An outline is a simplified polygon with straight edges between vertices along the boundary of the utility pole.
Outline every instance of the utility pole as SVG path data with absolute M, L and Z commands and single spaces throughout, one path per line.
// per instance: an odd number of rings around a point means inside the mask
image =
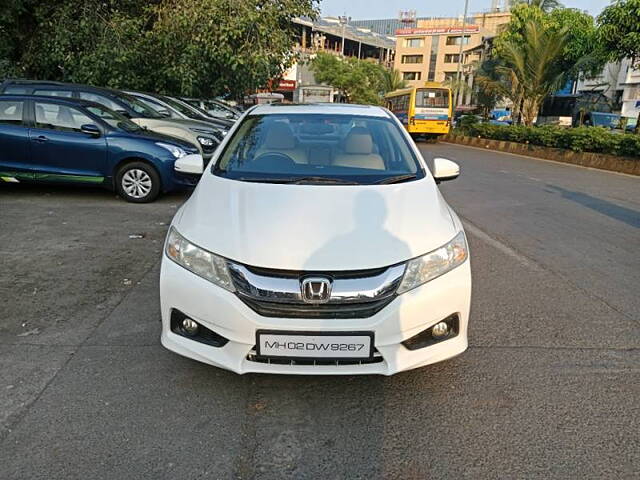
M 345 35 L 346 25 L 350 19 L 351 18 L 349 18 L 345 16 L 339 16 L 338 18 L 340 23 L 342 27 L 342 38 L 341 53 L 342 57 L 344 57 L 345 45 Z
M 466 19 L 468 12 L 468 5 L 469 1 L 465 0 L 465 4 L 462 25 L 462 33 L 460 42 L 459 55 L 457 66 L 456 79 L 456 97 L 455 104 L 457 105 L 459 100 L 460 94 L 460 88 L 461 68 L 463 53 L 463 47 L 465 40 Z

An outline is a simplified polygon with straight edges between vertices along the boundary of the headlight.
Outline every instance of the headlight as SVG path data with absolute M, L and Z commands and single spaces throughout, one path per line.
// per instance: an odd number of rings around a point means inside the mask
M 170 230 L 166 243 L 165 250 L 166 255 L 172 260 L 181 266 L 197 275 L 198 275 L 227 290 L 233 291 L 234 289 L 229 273 L 226 260 L 203 249 L 191 243 L 183 237 L 172 227 Z
M 407 264 L 404 276 L 397 292 L 399 294 L 406 292 L 440 276 L 450 271 L 463 263 L 468 258 L 468 250 L 464 233 L 461 231 L 449 242 L 443 246 L 423 256 L 410 260 Z
M 155 144 L 171 152 L 176 159 L 180 158 L 186 155 L 186 152 L 181 148 L 177 146 L 160 142 L 158 142 Z
M 197 139 L 202 146 L 209 147 L 213 146 L 215 143 L 213 139 L 208 137 L 198 136 Z

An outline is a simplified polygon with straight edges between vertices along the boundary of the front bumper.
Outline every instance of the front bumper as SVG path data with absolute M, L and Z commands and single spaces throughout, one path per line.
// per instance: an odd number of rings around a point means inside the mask
M 320 319 L 263 317 L 252 310 L 234 294 L 216 286 L 186 270 L 163 256 L 160 280 L 162 327 L 161 342 L 166 348 L 186 357 L 239 373 L 320 374 L 376 374 L 389 375 L 445 360 L 461 353 L 467 348 L 467 327 L 470 307 L 471 287 L 470 262 L 466 262 L 450 272 L 394 299 L 390 304 L 371 317 L 359 319 Z M 352 332 L 369 331 L 374 333 L 374 345 L 382 357 L 381 362 L 343 365 L 306 365 L 263 363 L 251 360 L 257 330 Z M 172 309 L 177 309 L 206 327 L 230 340 L 224 347 L 216 347 L 191 340 L 171 331 L 170 318 Z M 455 313 L 459 315 L 459 331 L 457 336 L 424 348 L 412 351 L 404 347 L 401 343 Z

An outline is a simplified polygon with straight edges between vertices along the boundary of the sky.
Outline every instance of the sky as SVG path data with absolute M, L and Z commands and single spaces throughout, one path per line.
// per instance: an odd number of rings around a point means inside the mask
M 445 1 L 439 0 L 321 0 L 321 11 L 323 16 L 347 15 L 355 19 L 397 18 L 399 10 L 416 10 L 417 16 L 434 17 L 462 15 L 464 10 L 464 0 L 449 0 Z M 611 0 L 561 0 L 564 6 L 586 10 L 593 15 L 599 14 L 603 8 L 609 4 Z M 491 0 L 469 0 L 469 12 L 476 12 L 488 9 L 491 5 Z

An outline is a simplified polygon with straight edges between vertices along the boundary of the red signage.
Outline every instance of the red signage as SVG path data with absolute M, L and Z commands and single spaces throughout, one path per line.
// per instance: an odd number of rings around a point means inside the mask
M 410 35 L 429 35 L 452 34 L 462 34 L 463 30 L 461 26 L 459 27 L 445 27 L 423 28 L 405 28 L 396 30 L 395 34 L 399 36 Z M 478 25 L 467 25 L 464 29 L 464 33 L 478 33 L 480 29 Z
M 276 91 L 294 91 L 296 87 L 296 81 L 294 80 L 282 79 L 277 83 L 274 82 L 274 84 L 272 89 Z

